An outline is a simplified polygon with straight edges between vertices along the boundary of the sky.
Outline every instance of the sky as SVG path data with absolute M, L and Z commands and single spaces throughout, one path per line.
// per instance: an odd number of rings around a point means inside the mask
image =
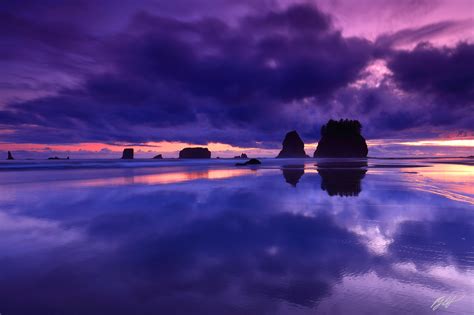
M 474 155 L 474 2 L 470 0 L 426 0 L 370 1 L 366 0 L 300 1 L 246 0 L 142 1 L 82 0 L 6 1 L 0 3 L 0 154 L 10 150 L 20 158 L 41 158 L 57 155 L 81 158 L 118 156 L 123 147 L 134 147 L 140 158 L 162 153 L 166 157 L 175 157 L 182 146 L 207 145 L 215 156 L 227 157 L 246 152 L 256 156 L 276 156 L 286 131 L 297 130 L 306 144 L 307 153 L 311 156 L 318 140 L 320 127 L 330 119 L 358 119 L 363 125 L 363 135 L 368 140 L 370 156 L 445 155 Z

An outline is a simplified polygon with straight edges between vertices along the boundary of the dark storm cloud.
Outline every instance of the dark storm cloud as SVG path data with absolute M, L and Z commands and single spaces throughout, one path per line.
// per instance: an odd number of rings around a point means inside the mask
M 219 2 L 220 14 L 195 14 L 192 5 L 178 18 L 172 13 L 179 5 L 166 8 L 153 2 L 136 3 L 126 2 L 116 10 L 110 10 L 111 2 L 76 1 L 68 5 L 38 5 L 35 1 L 23 3 L 25 11 L 12 4 L 1 6 L 0 63 L 5 70 L 0 76 L 0 86 L 13 93 L 14 98 L 0 95 L 0 131 L 6 130 L 3 142 L 68 143 L 89 141 L 137 143 L 162 140 L 183 141 L 204 144 L 211 140 L 242 146 L 276 147 L 287 130 L 298 129 L 306 142 L 318 140 L 320 126 L 330 118 L 350 117 L 361 120 L 369 137 L 400 137 L 402 131 L 411 136 L 423 136 L 413 128 L 424 127 L 426 136 L 433 125 L 469 129 L 472 122 L 466 114 L 472 106 L 472 69 L 468 61 L 472 56 L 472 44 L 461 44 L 454 48 L 435 48 L 422 44 L 412 51 L 397 51 L 390 47 L 401 43 L 412 42 L 455 29 L 461 22 L 447 21 L 379 36 L 375 43 L 357 37 L 345 37 L 334 26 L 331 16 L 310 5 L 303 4 L 280 7 L 268 5 L 241 4 L 245 9 L 229 18 L 223 7 L 229 7 L 226 1 Z M 354 88 L 351 83 L 365 78 L 364 69 L 375 58 L 386 58 L 393 77 L 387 76 L 379 87 Z M 400 96 L 386 80 L 392 80 L 408 95 Z M 448 105 L 455 101 L 456 109 Z
M 295 125 L 294 118 L 280 113 L 288 103 L 310 97 L 326 99 L 339 89 L 355 79 L 371 57 L 371 46 L 368 41 L 357 38 L 345 38 L 331 26 L 331 18 L 310 5 L 295 5 L 286 9 L 247 15 L 238 20 L 236 25 L 214 18 L 202 18 L 190 21 L 141 13 L 137 14 L 123 33 L 103 38 L 103 44 L 97 52 L 97 58 L 107 60 L 110 64 L 108 73 L 103 75 L 89 74 L 81 86 L 62 90 L 55 96 L 13 103 L 0 113 L 0 120 L 6 128 L 21 125 L 34 125 L 34 127 L 17 131 L 9 141 L 44 142 L 46 135 L 49 142 L 86 141 L 119 141 L 182 140 L 201 142 L 204 131 L 191 137 L 176 139 L 165 131 L 157 135 L 156 130 L 172 126 L 179 128 L 196 123 L 204 129 L 245 128 L 279 139 L 281 128 L 290 128 Z M 237 133 L 231 137 L 217 133 L 204 141 L 221 141 L 247 143 L 257 140 L 255 136 L 237 140 Z M 58 36 L 58 44 L 50 33 L 44 39 L 40 29 L 31 35 L 52 42 L 51 46 L 61 44 L 64 36 Z M 124 130 L 134 130 L 133 136 L 127 136 Z M 156 128 L 155 133 L 149 132 L 150 128 Z
M 457 100 L 463 105 L 467 103 L 472 104 L 474 99 L 474 62 L 474 44 L 462 43 L 453 48 L 437 48 L 425 43 L 421 43 L 413 51 L 400 51 L 394 52 L 393 56 L 389 59 L 388 66 L 393 73 L 394 79 L 404 90 L 414 92 L 422 92 L 440 97 L 446 100 L 452 101 L 449 104 L 455 104 Z

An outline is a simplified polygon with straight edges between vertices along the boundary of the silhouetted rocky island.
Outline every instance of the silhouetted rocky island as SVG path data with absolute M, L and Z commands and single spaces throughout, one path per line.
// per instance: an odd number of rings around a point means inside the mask
M 52 157 L 49 157 L 48 160 L 69 160 L 69 156 L 66 158 L 60 158 L 56 156 Z
M 321 131 L 321 139 L 319 140 L 317 148 L 314 154 L 314 157 L 366 157 L 368 153 L 368 148 L 365 140 L 361 133 L 362 126 L 358 120 L 341 120 L 337 121 L 330 119 L 328 123 L 322 126 Z
M 7 156 L 7 160 L 14 160 L 12 153 L 9 151 L 8 150 Z
M 155 156 L 154 155 L 153 159 L 163 159 L 163 158 L 162 154 L 159 154 Z
M 132 148 L 126 148 L 123 150 L 122 159 L 134 159 L 134 149 Z
M 234 159 L 248 159 L 248 156 L 244 153 L 243 153 L 239 156 L 234 156 Z
M 304 150 L 304 143 L 298 134 L 295 130 L 294 130 L 287 133 L 282 143 L 283 147 L 279 154 L 278 154 L 277 158 L 304 158 L 308 157 Z
M 207 148 L 203 147 L 194 147 L 192 148 L 186 148 L 182 149 L 179 153 L 179 158 L 182 159 L 207 159 L 211 158 L 211 153 Z
M 234 165 L 239 166 L 256 165 L 260 165 L 261 163 L 261 161 L 257 159 L 253 158 L 243 163 L 237 163 Z

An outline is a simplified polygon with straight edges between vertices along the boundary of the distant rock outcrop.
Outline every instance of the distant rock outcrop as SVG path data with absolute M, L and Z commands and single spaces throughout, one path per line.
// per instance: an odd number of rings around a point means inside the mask
M 162 154 L 159 154 L 155 156 L 154 155 L 153 159 L 163 159 L 163 158 Z
M 321 129 L 321 139 L 319 140 L 317 148 L 314 154 L 314 157 L 366 157 L 368 153 L 368 148 L 365 140 L 361 133 L 362 126 L 358 120 L 341 120 L 338 121 L 329 120 L 327 124 L 323 125 Z
M 48 160 L 68 160 L 70 159 L 69 156 L 66 158 L 62 158 L 55 156 L 53 157 L 49 157 Z
M 256 165 L 260 165 L 261 163 L 261 161 L 257 159 L 253 158 L 243 163 L 237 163 L 234 165 L 239 166 Z
M 244 153 L 243 153 L 239 156 L 234 156 L 234 159 L 248 159 L 248 156 Z
M 285 179 L 285 181 L 294 187 L 296 187 L 297 184 L 301 178 L 304 174 L 304 165 L 284 165 L 282 168 L 283 175 Z
M 7 156 L 7 160 L 14 160 L 14 158 L 11 152 L 9 151 L 8 150 Z
M 134 159 L 134 149 L 132 148 L 126 148 L 123 150 L 122 159 Z
M 179 153 L 179 158 L 182 159 L 207 159 L 211 158 L 211 153 L 207 148 L 203 147 L 193 147 L 191 148 L 186 148 L 182 149 Z
M 295 130 L 294 130 L 287 133 L 282 143 L 283 147 L 279 154 L 278 154 L 277 158 L 304 158 L 308 157 L 304 150 L 304 143 L 298 134 Z

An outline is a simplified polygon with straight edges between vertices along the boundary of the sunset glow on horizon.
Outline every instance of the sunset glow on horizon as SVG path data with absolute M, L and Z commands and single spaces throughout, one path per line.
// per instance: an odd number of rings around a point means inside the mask
M 178 152 L 185 147 L 208 147 L 214 157 L 230 158 L 245 152 L 248 156 L 273 157 L 277 155 L 280 149 L 276 148 L 241 147 L 223 143 L 217 143 L 197 144 L 182 142 L 175 142 L 161 141 L 159 142 L 149 142 L 141 144 L 119 143 L 114 144 L 96 143 L 56 144 L 51 145 L 26 143 L 24 144 L 16 144 L 0 143 L 0 151 L 11 151 L 47 153 L 55 152 L 59 154 L 68 154 L 74 157 L 79 152 L 83 158 L 104 157 L 119 157 L 123 149 L 127 147 L 134 148 L 138 157 L 144 158 L 153 156 L 157 154 L 162 154 L 166 158 L 174 158 L 178 157 Z M 456 148 L 463 149 L 471 149 L 474 155 L 474 139 L 438 139 L 411 141 L 407 141 L 388 139 L 367 140 L 369 148 L 392 146 L 438 148 L 436 155 L 453 156 L 459 156 L 466 155 L 463 150 L 461 154 L 457 153 Z M 305 150 L 308 155 L 312 156 L 317 146 L 317 142 L 305 143 Z M 431 153 L 415 153 L 411 156 L 430 155 L 434 155 Z M 100 157 L 100 153 L 105 154 Z M 380 156 L 390 156 L 385 154 Z

